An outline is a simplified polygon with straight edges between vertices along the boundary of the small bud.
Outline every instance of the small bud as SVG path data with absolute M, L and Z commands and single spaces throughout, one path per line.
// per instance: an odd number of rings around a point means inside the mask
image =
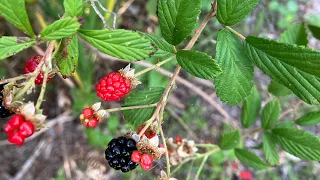
M 97 111 L 99 110 L 101 106 L 101 102 L 96 102 L 98 103 L 93 104 L 91 107 L 92 110 Z

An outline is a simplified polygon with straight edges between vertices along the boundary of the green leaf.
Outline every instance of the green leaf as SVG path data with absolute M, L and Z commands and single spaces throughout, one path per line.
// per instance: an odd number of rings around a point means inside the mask
M 220 141 L 219 145 L 221 149 L 226 150 L 232 149 L 236 147 L 237 147 L 238 143 L 239 145 L 240 139 L 240 134 L 239 130 L 235 130 L 237 131 L 234 131 L 222 134 L 221 138 L 220 136 Z
M 158 18 L 159 18 L 162 35 L 166 41 L 173 45 L 177 45 L 183 41 L 193 30 L 195 28 L 196 22 L 201 11 L 202 0 L 158 0 Z
M 272 137 L 272 134 L 268 132 L 265 132 L 263 136 L 263 140 L 262 141 L 263 147 L 262 147 L 265 154 L 267 160 L 271 165 L 275 165 L 279 164 L 279 156 L 277 148 Z
M 285 96 L 293 94 L 293 92 L 289 89 L 283 85 L 278 83 L 274 81 L 273 81 L 269 84 L 268 91 L 271 93 L 276 96 Z
M 274 127 L 274 126 L 277 122 L 279 118 L 281 109 L 280 105 L 277 99 L 275 99 L 267 103 L 262 112 L 261 120 L 262 122 L 262 127 L 265 129 L 270 129 Z
M 280 121 L 276 126 L 276 128 L 295 128 L 295 125 L 293 121 L 292 120 L 289 120 L 285 121 Z
M 280 41 L 286 43 L 300 45 L 307 46 L 308 43 L 307 34 L 306 28 L 304 24 L 297 24 L 290 26 L 288 29 L 281 34 L 281 38 Z
M 67 16 L 74 16 L 78 17 L 82 16 L 83 12 L 83 6 L 84 8 L 83 0 L 64 0 L 64 5 L 65 11 Z
M 250 95 L 247 97 L 243 103 L 242 110 L 241 118 L 241 122 L 243 127 L 248 128 L 255 122 L 259 114 L 261 106 L 261 95 L 260 97 L 258 90 L 255 88 L 257 87 L 253 87 L 251 91 L 252 91 Z
M 39 37 L 43 40 L 55 40 L 69 37 L 75 34 L 79 28 L 80 27 L 80 23 L 77 20 L 77 19 L 69 17 L 68 17 L 57 20 L 48 26 L 42 29 L 40 33 L 41 37 Z
M 182 50 L 177 52 L 177 60 L 179 64 L 184 70 L 197 77 L 205 79 L 212 79 L 222 72 L 219 66 L 213 58 L 206 54 L 201 52 L 190 50 Z
M 0 60 L 4 59 L 13 55 L 35 44 L 36 42 L 37 41 L 27 38 L 21 38 L 4 36 L 0 38 Z
M 162 50 L 166 52 L 174 53 L 174 51 L 175 53 L 174 46 L 165 41 L 163 38 L 157 37 L 147 33 L 139 32 L 142 34 L 150 40 L 153 44 L 157 46 L 158 50 Z
M 67 38 L 62 40 L 58 51 L 55 57 L 57 60 L 57 65 L 61 74 L 64 78 L 70 77 L 74 72 L 76 70 L 77 62 L 78 64 L 79 55 L 78 44 L 78 40 L 77 35 L 75 35 L 71 38 Z
M 297 124 L 301 126 L 313 126 L 319 123 L 320 123 L 320 111 L 318 110 L 316 111 L 315 111 L 308 113 L 301 117 L 296 121 L 296 125 Z
M 233 25 L 239 22 L 245 18 L 255 7 L 258 4 L 259 0 L 218 0 L 217 3 L 217 18 L 221 24 L 227 25 L 228 26 Z
M 244 49 L 243 42 L 240 41 L 239 38 L 229 31 L 229 30 L 225 29 L 219 32 L 218 35 L 216 51 L 216 56 L 217 62 L 220 66 L 223 72 L 215 78 L 215 84 L 217 91 L 218 96 L 222 102 L 226 102 L 230 105 L 235 105 L 239 103 L 245 99 L 249 95 L 250 95 L 253 84 L 253 66 L 251 62 L 244 53 Z
M 292 90 L 296 95 L 307 103 L 316 105 L 320 104 L 320 52 L 315 51 L 311 49 L 300 46 L 277 42 L 277 41 L 254 37 L 247 37 L 246 40 L 247 41 L 246 50 L 247 54 L 251 59 L 260 69 L 274 80 L 284 85 L 288 88 Z
M 236 156 L 240 161 L 241 162 L 247 166 L 252 167 L 259 170 L 265 169 L 269 167 L 269 165 L 262 159 L 255 154 L 249 151 L 242 149 L 235 149 L 235 154 Z
M 273 129 L 272 132 L 274 138 L 279 146 L 286 151 L 291 154 L 305 160 L 309 160 L 320 161 L 320 139 L 312 134 L 308 132 L 302 130 L 287 128 L 276 128 L 278 129 Z
M 156 103 L 160 100 L 165 89 L 161 87 L 155 87 L 151 88 L 147 88 L 142 90 L 136 90 L 132 92 L 125 98 L 125 102 L 123 106 L 124 107 L 153 104 Z M 154 107 L 150 107 L 152 108 L 147 108 L 130 110 L 126 110 L 122 111 L 123 114 L 127 122 L 137 127 L 139 126 L 149 119 L 150 119 L 155 109 Z
M 319 40 L 320 40 L 320 27 L 313 25 L 308 25 L 308 27 L 311 32 L 313 36 Z
M 25 33 L 32 37 L 35 37 L 35 35 L 32 29 L 27 13 L 25 4 L 25 0 L 1 0 L 0 5 L 0 15 L 4 17 L 5 19 L 16 27 L 23 31 Z
M 79 32 L 81 37 L 95 47 L 101 51 L 111 56 L 116 57 L 122 59 L 133 61 L 145 59 L 149 57 L 154 53 L 156 49 L 152 45 L 150 41 L 143 36 L 137 32 L 126 30 L 119 29 L 115 30 L 107 30 L 109 29 L 101 30 L 85 30 L 81 29 Z

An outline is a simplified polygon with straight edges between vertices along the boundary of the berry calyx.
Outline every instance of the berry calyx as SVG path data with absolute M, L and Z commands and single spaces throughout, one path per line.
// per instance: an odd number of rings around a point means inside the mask
M 178 136 L 175 138 L 175 141 L 177 144 L 182 143 L 182 137 Z
M 144 135 L 149 139 L 150 139 L 156 136 L 156 132 L 150 129 L 150 127 L 144 132 L 143 136 Z M 142 131 L 145 126 L 146 125 L 142 125 L 138 127 L 138 134 Z
M 136 163 L 140 163 L 141 157 L 141 153 L 138 151 L 133 151 L 132 155 L 131 156 L 131 160 Z
M 144 154 L 141 156 L 141 160 L 140 163 L 141 167 L 145 170 L 150 170 L 152 167 L 153 159 L 151 155 L 149 154 Z
M 6 108 L 3 104 L 3 95 L 2 90 L 5 88 L 3 87 L 7 84 L 1 84 L 0 87 L 0 118 L 5 118 L 10 116 L 14 114 L 7 109 Z
M 28 74 L 34 72 L 38 66 L 43 57 L 44 56 L 35 56 L 33 57 L 27 61 L 24 67 L 24 74 Z M 40 85 L 42 85 L 44 77 L 44 73 L 42 72 L 40 72 L 36 78 L 35 80 L 35 84 Z M 47 79 L 47 83 L 51 81 L 51 77 L 48 77 Z
M 97 96 L 104 100 L 105 101 L 118 101 L 130 92 L 131 85 L 129 79 L 127 79 L 118 72 L 111 72 L 106 76 L 100 79 L 99 83 L 96 86 Z
M 94 112 L 91 108 L 86 108 L 84 109 L 83 109 L 82 113 L 84 116 L 84 118 L 89 118 L 93 116 Z

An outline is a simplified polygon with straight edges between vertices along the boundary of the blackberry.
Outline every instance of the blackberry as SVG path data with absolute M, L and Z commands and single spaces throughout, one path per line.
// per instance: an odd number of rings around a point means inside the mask
M 0 118 L 5 118 L 10 116 L 14 114 L 12 113 L 8 110 L 7 110 L 3 104 L 3 99 L 2 90 L 5 88 L 3 87 L 7 84 L 1 84 L 0 87 Z
M 113 168 L 117 170 L 121 170 L 123 172 L 127 172 L 136 168 L 139 164 L 132 162 L 131 157 L 132 152 L 136 150 L 137 150 L 135 140 L 124 137 L 120 137 L 116 139 L 113 139 L 109 142 L 108 147 L 105 151 L 105 158 L 108 162 L 109 165 Z

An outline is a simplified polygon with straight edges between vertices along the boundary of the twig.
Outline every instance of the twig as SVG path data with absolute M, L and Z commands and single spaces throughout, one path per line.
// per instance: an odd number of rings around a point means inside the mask
M 134 1 L 135 0 L 128 0 L 119 10 L 117 14 L 119 16 L 121 16 L 130 6 Z
M 109 109 L 105 109 L 107 113 L 108 112 L 113 112 L 125 110 L 141 109 L 146 108 L 154 107 L 158 104 L 156 103 L 154 104 L 142 105 L 136 106 L 122 107 Z
M 104 18 L 104 17 L 97 8 L 94 2 L 97 0 L 89 0 L 91 5 L 96 13 L 99 17 L 103 24 L 105 28 L 108 28 L 108 26 L 105 19 Z
M 143 74 L 152 70 L 160 67 L 164 64 L 168 62 L 174 58 L 176 57 L 174 56 L 172 56 L 168 58 L 167 59 L 160 62 L 154 65 L 139 72 L 135 74 L 135 77 L 137 77 Z
M 107 13 L 109 13 L 113 15 L 113 23 L 112 28 L 115 29 L 116 24 L 117 14 L 113 12 L 106 9 L 99 0 L 92 0 L 99 3 L 98 4 L 103 11 Z M 103 19 L 105 20 L 104 17 Z
M 301 100 L 299 100 L 299 101 L 290 108 L 289 108 L 282 113 L 279 118 L 280 119 L 281 119 L 291 112 L 295 109 L 296 109 L 305 102 Z

